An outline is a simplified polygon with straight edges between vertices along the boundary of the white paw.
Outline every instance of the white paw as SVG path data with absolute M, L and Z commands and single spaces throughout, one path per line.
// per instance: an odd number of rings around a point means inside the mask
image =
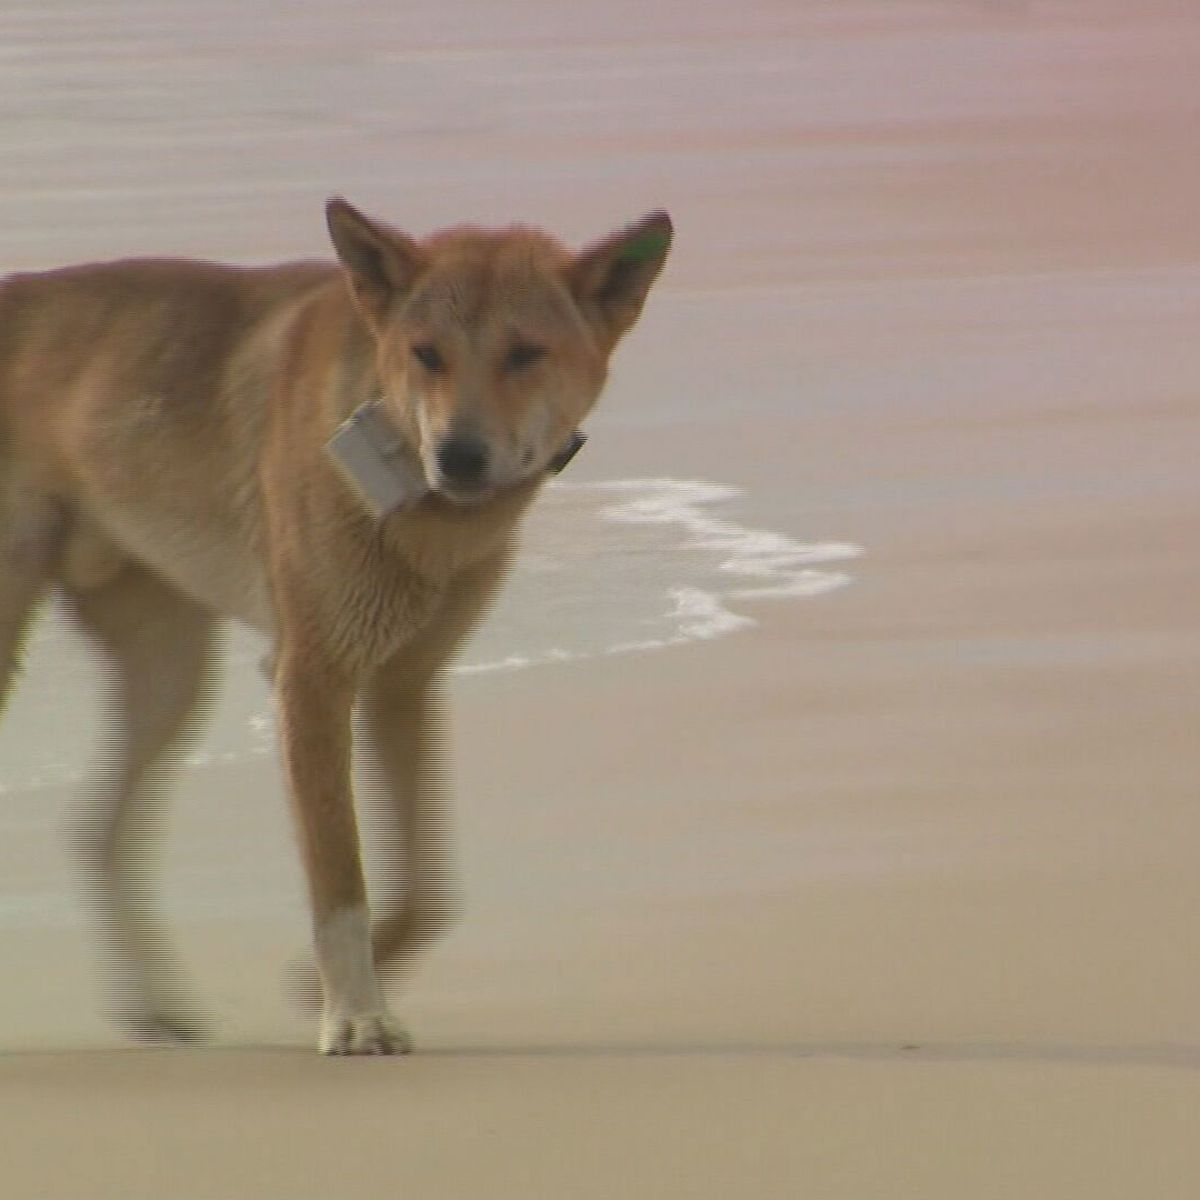
M 388 1055 L 409 1053 L 412 1048 L 411 1039 L 396 1019 L 385 1010 L 361 1013 L 326 1013 L 322 1018 L 318 1048 L 323 1055 Z

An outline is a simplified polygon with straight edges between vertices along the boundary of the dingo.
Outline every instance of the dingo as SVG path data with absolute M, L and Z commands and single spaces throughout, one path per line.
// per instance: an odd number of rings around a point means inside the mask
M 183 260 L 134 260 L 11 276 L 0 287 L 0 702 L 8 689 L 36 603 L 53 588 L 114 664 L 121 714 L 110 767 L 81 845 L 113 956 L 128 990 L 117 1014 L 141 1036 L 181 1040 L 197 1033 L 133 867 L 168 766 L 208 688 L 216 620 L 232 617 L 270 635 L 284 758 L 310 896 L 322 1005 L 318 1048 L 330 1054 L 402 1053 L 408 1041 L 382 996 L 377 968 L 403 961 L 445 922 L 448 898 L 439 844 L 438 683 L 448 658 L 485 609 L 513 553 L 515 527 L 555 460 L 566 456 L 604 384 L 609 353 L 636 319 L 670 248 L 671 223 L 660 211 L 574 255 L 540 231 L 456 228 L 416 241 L 334 199 L 325 211 L 339 265 L 307 261 L 251 270 Z M 350 780 L 352 708 L 357 701 L 380 773 L 404 898 L 370 924 Z

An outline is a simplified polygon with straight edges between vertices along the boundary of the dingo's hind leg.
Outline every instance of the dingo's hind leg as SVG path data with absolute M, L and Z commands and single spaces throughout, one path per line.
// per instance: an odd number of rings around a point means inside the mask
M 63 507 L 50 496 L 29 491 L 10 478 L 0 497 L 0 713 L 4 707 L 19 667 L 24 645 L 38 602 L 45 594 L 61 555 L 66 527 L 66 516 Z
M 97 792 L 78 827 L 79 848 L 106 944 L 116 1020 L 135 1036 L 158 1041 L 195 1040 L 206 1032 L 184 996 L 179 973 L 158 920 L 147 867 L 157 845 L 170 770 L 211 693 L 215 620 L 209 612 L 148 571 L 130 562 L 112 582 L 91 591 L 68 591 L 69 602 L 83 627 L 104 650 L 111 663 L 114 717 Z

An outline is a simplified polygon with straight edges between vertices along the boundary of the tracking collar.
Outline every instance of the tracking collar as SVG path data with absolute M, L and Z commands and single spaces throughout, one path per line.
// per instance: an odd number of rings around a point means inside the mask
M 326 445 L 326 451 L 342 475 L 377 519 L 410 508 L 430 493 L 419 462 L 386 413 L 382 399 L 375 399 L 359 406 L 337 429 Z M 576 455 L 587 437 L 577 429 L 545 468 L 548 474 L 559 474 Z

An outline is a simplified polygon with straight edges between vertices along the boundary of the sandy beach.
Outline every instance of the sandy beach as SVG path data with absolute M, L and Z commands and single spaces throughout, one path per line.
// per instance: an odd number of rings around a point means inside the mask
M 253 644 L 238 640 L 213 731 L 183 772 L 163 867 L 166 909 L 216 1037 L 200 1049 L 148 1050 L 126 1044 L 102 1020 L 84 911 L 63 839 L 100 726 L 96 671 L 52 614 L 0 736 L 0 1190 L 6 1200 L 239 1200 L 244 1197 L 810 1197 L 821 1200 L 1191 1199 L 1200 1188 L 1200 869 L 1200 472 L 1199 224 L 1200 12 L 1183 0 L 919 0 L 575 6 L 532 0 L 402 11 L 396 4 L 55 2 L 0 11 L 0 270 L 140 253 L 188 254 L 245 262 L 325 254 L 320 205 L 336 192 L 418 234 L 456 220 L 540 223 L 576 245 L 659 205 L 672 211 L 678 238 L 666 276 L 620 355 L 585 449 L 531 526 L 512 607 L 500 608 L 454 679 L 454 765 L 463 919 L 396 999 L 419 1051 L 400 1061 L 325 1061 L 281 992 L 282 967 L 305 943 L 307 917 Z

